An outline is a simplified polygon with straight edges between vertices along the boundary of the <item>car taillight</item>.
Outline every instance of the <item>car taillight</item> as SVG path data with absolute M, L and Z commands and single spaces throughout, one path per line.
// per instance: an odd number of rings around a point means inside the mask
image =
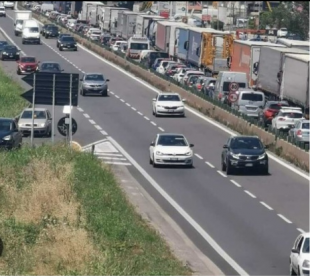
M 279 118 L 279 121 L 285 121 L 287 119 L 283 118 Z
M 223 96 L 224 95 L 220 92 L 218 95 L 218 97 L 220 100 Z
M 272 109 L 271 109 L 267 109 L 267 112 L 271 112 L 272 113 L 276 111 Z
M 197 86 L 197 89 L 201 89 L 202 87 L 201 83 L 200 85 L 199 83 Z
M 298 130 L 296 134 L 298 136 L 302 136 L 302 131 L 300 130 Z

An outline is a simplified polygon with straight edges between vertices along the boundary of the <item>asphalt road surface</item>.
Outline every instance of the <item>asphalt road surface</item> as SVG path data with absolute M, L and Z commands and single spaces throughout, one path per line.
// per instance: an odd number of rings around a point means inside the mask
M 73 117 L 77 120 L 79 129 L 73 139 L 84 145 L 106 138 L 106 133 L 122 147 L 122 151 L 134 165 L 130 167 L 131 172 L 151 195 L 184 230 L 197 246 L 217 264 L 226 275 L 239 274 L 260 275 L 287 275 L 289 271 L 289 256 L 294 240 L 301 231 L 309 232 L 309 179 L 296 169 L 281 161 L 270 160 L 270 175 L 265 176 L 248 173 L 228 177 L 220 171 L 220 154 L 229 134 L 201 116 L 188 111 L 185 118 L 156 118 L 152 116 L 151 103 L 157 92 L 93 55 L 86 49 L 79 46 L 78 52 L 58 52 L 55 39 L 41 39 L 43 45 L 22 45 L 21 38 L 14 36 L 12 16 L 13 12 L 7 10 L 7 18 L 0 18 L 0 26 L 27 56 L 36 56 L 39 61 L 58 61 L 66 72 L 71 73 L 101 72 L 110 79 L 109 90 L 109 97 L 79 97 L 79 108 L 74 109 Z M 194 150 L 196 154 L 193 169 L 173 168 L 153 168 L 149 163 L 148 147 L 150 143 L 159 132 L 183 133 L 191 143 L 195 144 Z M 12 73 L 16 71 L 16 62 L 5 62 L 4 68 Z M 58 107 L 57 118 L 62 116 L 62 110 Z M 164 192 L 159 192 L 159 185 L 168 196 L 163 197 Z

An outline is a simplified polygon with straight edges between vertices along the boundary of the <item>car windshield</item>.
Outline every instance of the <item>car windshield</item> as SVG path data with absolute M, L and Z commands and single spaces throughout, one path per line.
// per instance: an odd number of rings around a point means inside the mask
M 177 95 L 161 95 L 160 97 L 159 95 L 158 101 L 180 101 L 180 97 Z
M 148 44 L 146 43 L 130 43 L 130 49 L 137 50 L 147 50 L 148 48 Z
M 162 146 L 188 146 L 188 144 L 185 139 L 184 136 L 178 135 L 161 135 L 158 140 L 157 145 Z
M 53 31 L 58 31 L 58 27 L 56 27 L 52 26 L 54 27 L 49 27 L 48 30 Z
M 99 74 L 89 74 L 91 75 L 86 75 L 85 80 L 88 81 L 104 81 L 104 79 L 103 75 Z
M 292 118 L 302 118 L 302 113 L 292 112 L 283 112 L 283 117 Z
M 7 51 L 17 51 L 17 48 L 14 46 L 8 45 L 4 47 L 4 50 Z
M 308 238 L 306 238 L 304 244 L 302 251 L 304 253 L 310 253 L 309 250 L 309 241 L 310 239 Z
M 269 109 L 278 110 L 280 110 L 282 106 L 288 106 L 288 104 L 280 103 L 276 103 L 278 104 L 271 104 L 269 105 Z
M 232 140 L 231 145 L 230 144 L 231 149 L 252 149 L 254 150 L 263 149 L 263 146 L 259 139 L 253 138 L 236 138 Z
M 263 97 L 262 94 L 250 93 L 243 93 L 241 99 L 241 100 L 256 101 L 263 101 Z
M 0 120 L 0 131 L 10 131 L 11 127 L 11 122 L 9 121 L 4 120 Z
M 302 125 L 302 129 L 309 129 L 310 127 L 310 125 L 308 121 L 307 123 L 303 123 Z
M 41 70 L 47 70 L 60 71 L 60 66 L 56 63 L 43 63 L 41 66 Z
M 37 60 L 33 57 L 22 57 L 20 61 L 23 62 L 35 63 L 36 61 Z
M 39 28 L 37 27 L 31 27 L 29 28 L 28 28 L 30 33 L 35 33 L 39 32 Z
M 34 113 L 34 118 L 37 119 L 46 119 L 46 113 L 45 111 L 41 111 L 35 110 Z M 21 116 L 22 119 L 31 119 L 32 117 L 32 110 L 25 110 Z
M 62 34 L 61 33 L 60 38 L 66 37 L 70 37 L 72 35 L 68 34 Z
M 67 42 L 74 42 L 74 38 L 72 37 L 66 36 L 62 38 L 62 41 Z

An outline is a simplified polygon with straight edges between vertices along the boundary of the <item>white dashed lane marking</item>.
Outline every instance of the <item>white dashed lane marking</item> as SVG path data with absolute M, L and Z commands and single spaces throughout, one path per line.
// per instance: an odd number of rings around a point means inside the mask
M 103 130 L 102 129 L 99 125 L 95 125 L 95 128 L 99 130 Z
M 203 157 L 196 153 L 194 155 L 198 158 L 202 160 L 203 158 Z
M 214 168 L 216 167 L 214 166 L 209 162 L 207 161 L 205 162 L 209 167 Z
M 122 99 L 120 99 L 121 102 L 126 102 Z
M 282 221 L 283 220 L 289 224 L 292 224 L 292 222 L 282 215 L 281 214 L 277 214 L 281 219 L 282 217 Z
M 129 107 L 132 106 L 128 103 L 125 104 Z
M 90 116 L 86 113 L 82 114 L 85 116 L 83 117 L 90 118 Z
M 100 130 L 101 134 L 105 135 L 109 135 L 108 134 L 106 131 L 102 130 L 101 132 Z
M 97 123 L 95 121 L 90 119 L 89 122 L 94 125 Z
M 151 121 L 151 124 L 155 126 L 157 126 L 157 124 L 155 122 Z
M 256 198 L 256 196 L 250 192 L 246 190 L 243 191 L 253 198 Z
M 157 128 L 163 132 L 165 131 L 163 128 L 159 127 Z
M 240 184 L 233 180 L 230 180 L 234 185 L 240 188 L 242 186 Z
M 78 107 L 77 106 L 77 110 L 81 112 L 85 112 L 84 111 L 82 108 Z
M 114 92 L 110 91 L 108 92 L 113 95 L 114 95 Z
M 119 99 L 120 97 L 117 95 L 114 96 Z
M 144 117 L 146 120 L 150 120 L 148 117 L 144 116 Z
M 226 178 L 228 176 L 226 175 L 221 171 L 217 170 L 218 174 L 219 174 Z
M 132 110 L 136 111 L 136 108 L 132 107 Z
M 305 231 L 299 228 L 297 228 L 298 231 L 302 233 L 305 233 Z
M 268 209 L 271 210 L 273 210 L 273 208 L 272 208 L 264 202 L 262 201 L 259 202 Z
M 140 115 L 142 116 L 144 115 L 140 112 L 136 112 Z

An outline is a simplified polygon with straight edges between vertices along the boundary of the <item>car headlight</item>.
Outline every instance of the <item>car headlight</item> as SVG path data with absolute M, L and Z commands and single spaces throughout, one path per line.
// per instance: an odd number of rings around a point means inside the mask
M 8 54 L 6 53 L 8 52 L 3 52 L 4 55 Z
M 74 45 L 75 46 L 77 46 L 76 42 Z
M 59 45 L 63 46 L 65 45 L 61 44 Z
M 162 155 L 164 154 L 159 151 L 158 152 L 157 150 L 156 155 Z
M 26 125 L 21 123 L 17 125 L 20 127 L 24 127 Z
M 231 153 L 231 156 L 236 159 L 239 159 L 239 154 L 235 154 Z
M 41 123 L 40 126 L 41 127 L 45 127 L 45 123 Z
M 156 107 L 163 107 L 161 105 L 157 105 Z
M 192 151 L 188 151 L 190 152 L 185 153 L 185 155 L 190 156 L 192 155 Z
M 8 141 L 12 139 L 12 136 L 10 135 L 6 136 L 2 139 Z
M 264 153 L 258 157 L 258 160 L 264 159 L 266 157 L 266 153 Z
M 310 260 L 304 260 L 303 264 L 302 265 L 303 268 L 310 268 Z

